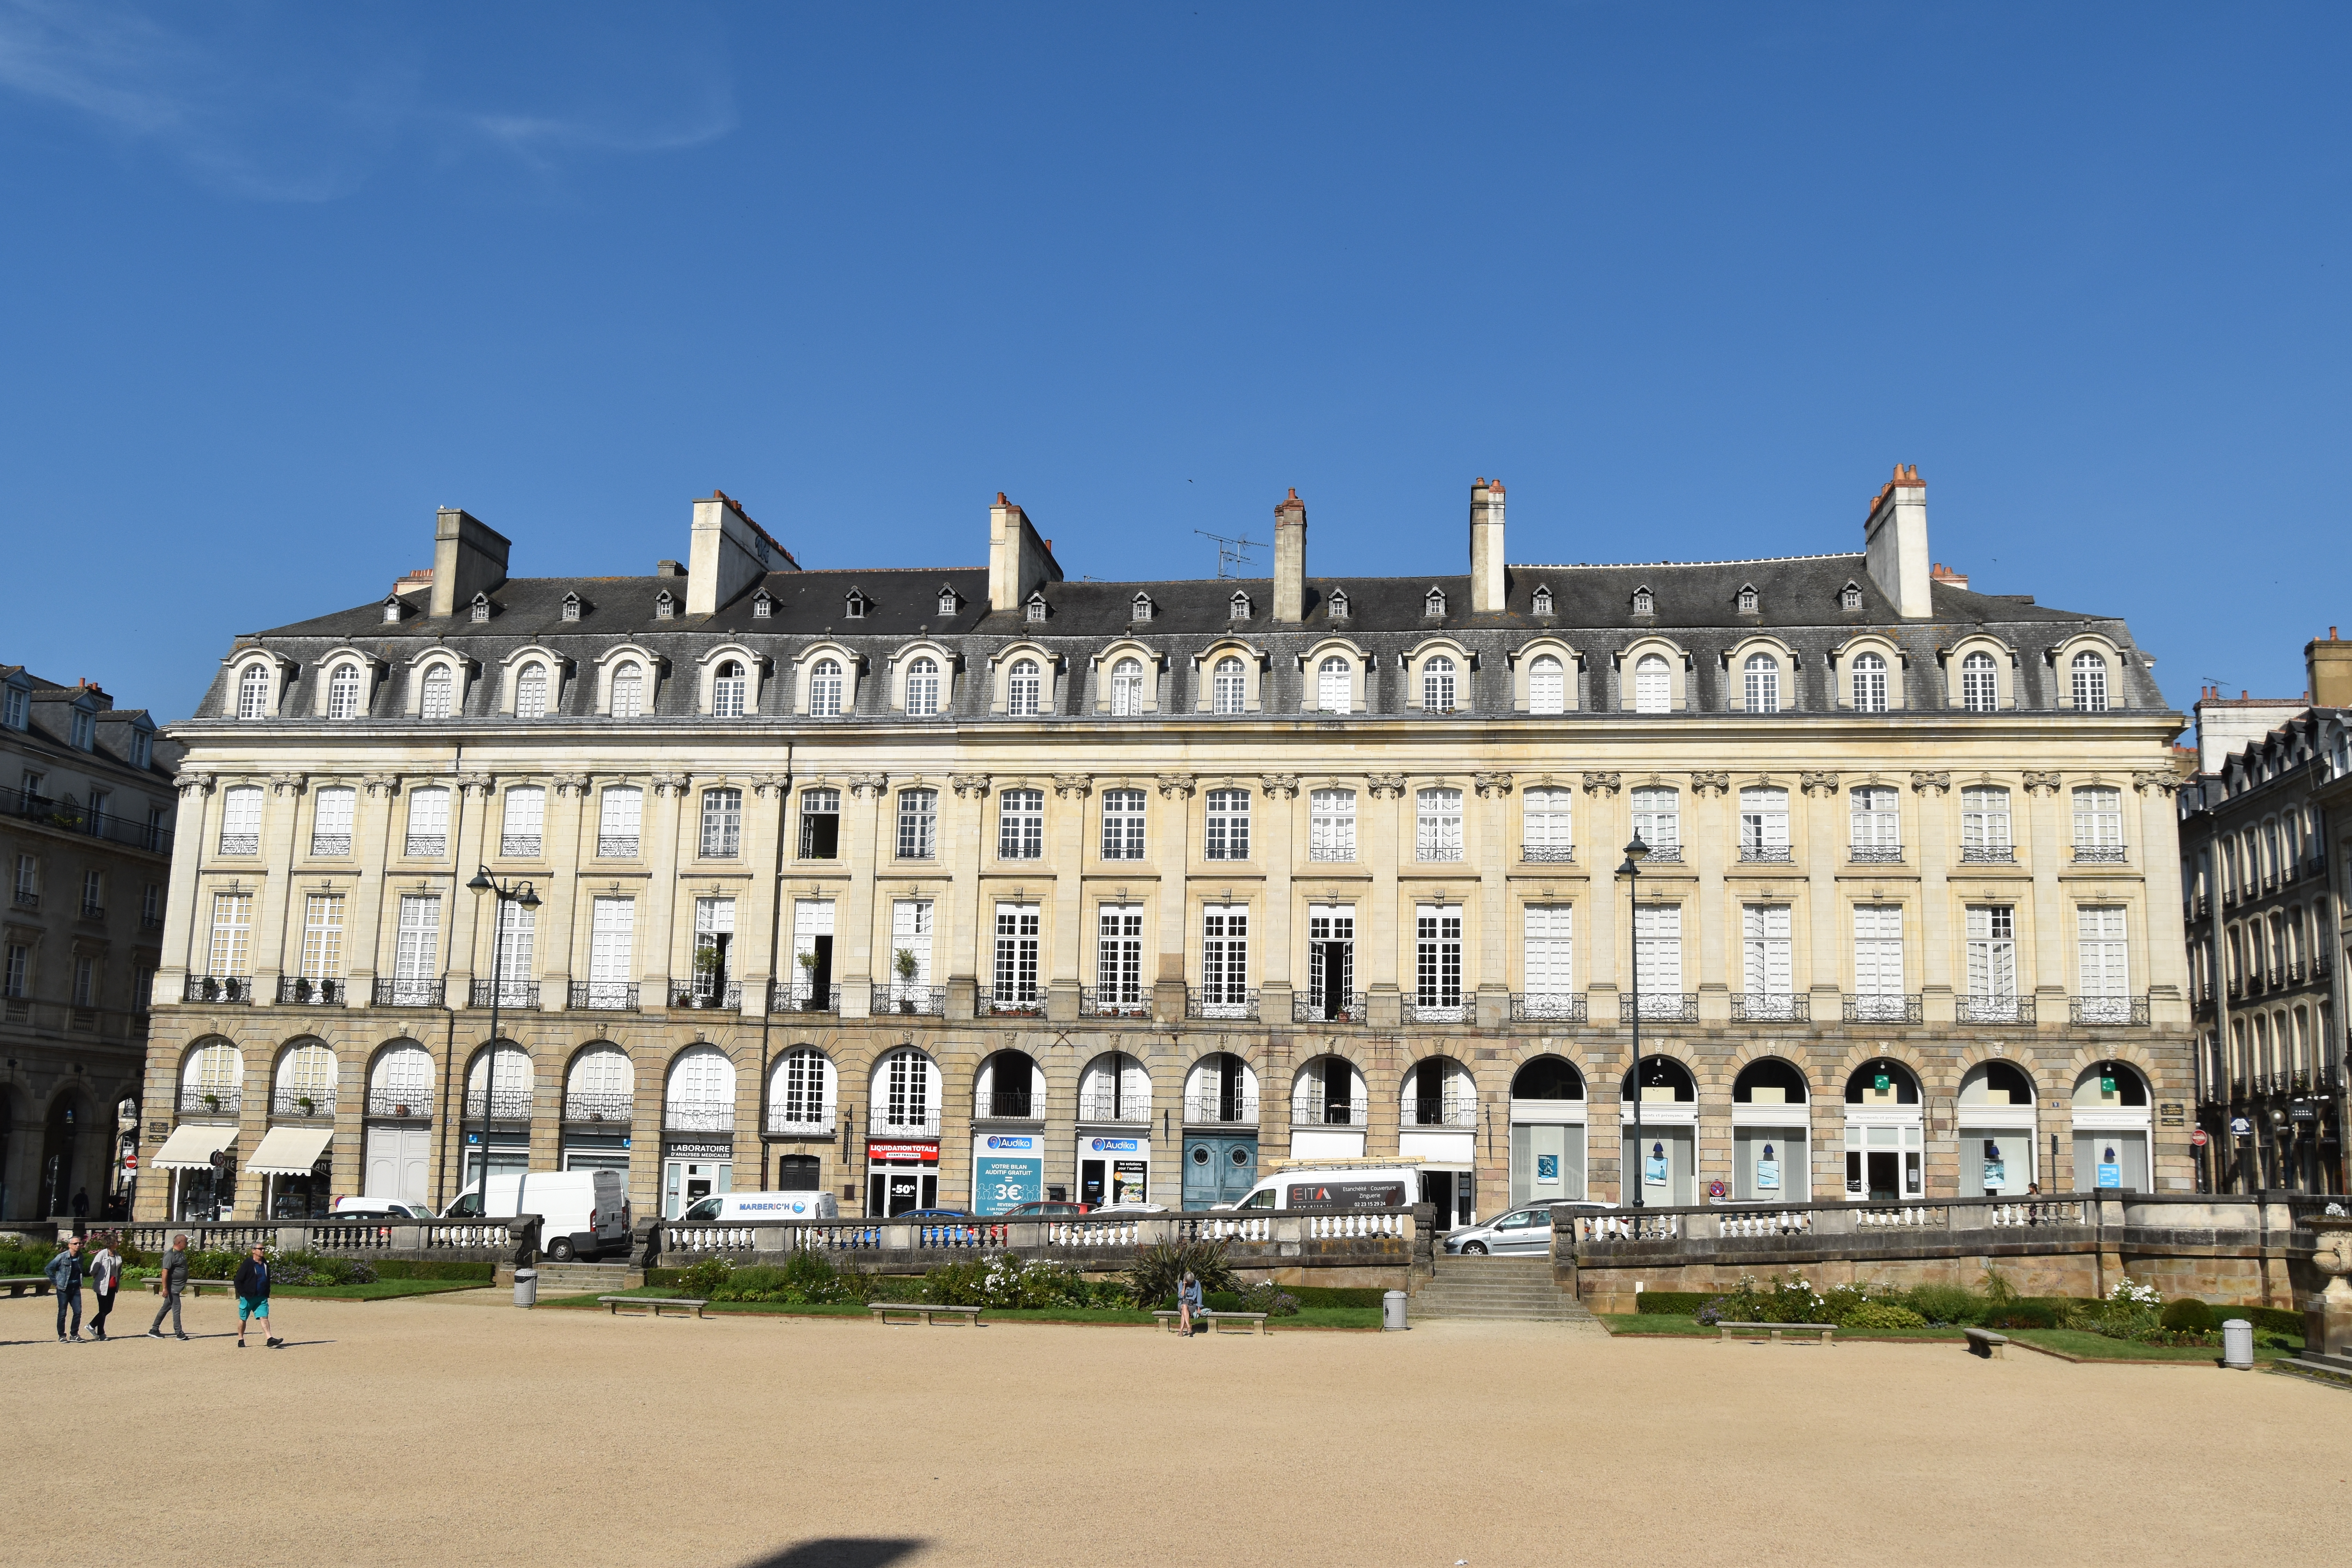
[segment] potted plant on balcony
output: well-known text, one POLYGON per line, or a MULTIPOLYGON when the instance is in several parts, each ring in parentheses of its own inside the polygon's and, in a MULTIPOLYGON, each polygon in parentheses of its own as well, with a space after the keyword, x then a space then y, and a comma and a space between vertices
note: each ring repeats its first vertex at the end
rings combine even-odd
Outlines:
POLYGON ((900 948, 895 952, 894 967, 898 978, 901 993, 898 1001, 898 1011, 902 1014, 912 1014, 915 1010, 914 998, 906 994, 907 988, 912 984, 918 969, 917 956, 911 949, 900 948))
POLYGON ((803 1010, 823 1011, 822 1000, 815 994, 814 974, 818 963, 818 955, 813 951, 798 953, 796 961, 803 973, 803 1010))
POLYGON ((717 1005, 720 958, 715 946, 698 947, 694 960, 696 981, 689 996, 689 1005, 697 1009, 717 1005))
POLYGON ((300 1113, 306 1117, 316 1115, 316 1106, 313 1098, 308 1095, 298 1096, 296 1102, 300 1113))
POLYGON ((221 1097, 215 1092, 206 1091, 202 1097, 208 1110, 216 1113, 221 1108, 221 1097))

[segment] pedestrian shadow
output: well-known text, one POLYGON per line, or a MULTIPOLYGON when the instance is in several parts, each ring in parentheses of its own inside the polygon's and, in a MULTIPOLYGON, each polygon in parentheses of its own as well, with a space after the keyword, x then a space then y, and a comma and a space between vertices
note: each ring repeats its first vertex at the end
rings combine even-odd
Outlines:
POLYGON ((747 1561, 741 1568, 886 1568, 929 1544, 919 1539, 829 1537, 800 1542, 767 1555, 747 1561))

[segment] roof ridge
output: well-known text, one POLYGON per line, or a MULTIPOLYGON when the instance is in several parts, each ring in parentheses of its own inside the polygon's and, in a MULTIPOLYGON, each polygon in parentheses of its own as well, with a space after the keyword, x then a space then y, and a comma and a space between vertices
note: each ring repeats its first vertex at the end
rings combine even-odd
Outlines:
POLYGON ((1866 560, 1866 552, 1838 552, 1780 556, 1701 560, 1612 563, 1509 563, 1511 570, 1536 570, 1608 569, 1760 564, 1788 562, 1833 560, 1866 560))

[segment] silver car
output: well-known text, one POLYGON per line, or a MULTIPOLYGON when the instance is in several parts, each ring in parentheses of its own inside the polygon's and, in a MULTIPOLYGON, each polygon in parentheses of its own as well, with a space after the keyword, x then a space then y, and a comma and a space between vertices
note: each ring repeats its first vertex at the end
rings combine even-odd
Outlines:
POLYGON ((1515 1208, 1489 1222, 1451 1232, 1444 1239, 1444 1251, 1450 1255, 1549 1255, 1553 1236, 1552 1215, 1556 1206, 1576 1213, 1601 1212, 1615 1208, 1612 1203, 1578 1202, 1555 1205, 1549 1203, 1515 1208))

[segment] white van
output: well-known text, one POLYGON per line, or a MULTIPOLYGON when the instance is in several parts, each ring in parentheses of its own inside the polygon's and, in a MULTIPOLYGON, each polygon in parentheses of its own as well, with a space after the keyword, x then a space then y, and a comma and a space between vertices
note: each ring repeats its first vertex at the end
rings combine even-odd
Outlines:
MULTIPOLYGON (((550 1259, 560 1262, 628 1251, 631 1218, 624 1176, 614 1170, 604 1169, 562 1172, 491 1173, 488 1183, 488 1214, 493 1217, 529 1214, 541 1216, 541 1249, 550 1259)), ((444 1210, 443 1218, 475 1218, 483 1216, 482 1195, 478 1184, 472 1185, 444 1210)))
POLYGON ((1292 1165, 1278 1162, 1239 1202, 1221 1207, 1234 1211, 1296 1211, 1324 1212, 1403 1207, 1419 1201, 1422 1185, 1421 1162, 1415 1157, 1352 1161, 1303 1161, 1292 1165))
POLYGON ((772 1224, 808 1220, 832 1220, 839 1217, 838 1202, 830 1192, 808 1190, 789 1191, 748 1191, 712 1194, 689 1205, 680 1216, 682 1221, 757 1224, 772 1224))

